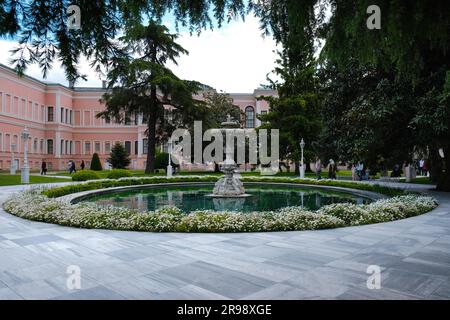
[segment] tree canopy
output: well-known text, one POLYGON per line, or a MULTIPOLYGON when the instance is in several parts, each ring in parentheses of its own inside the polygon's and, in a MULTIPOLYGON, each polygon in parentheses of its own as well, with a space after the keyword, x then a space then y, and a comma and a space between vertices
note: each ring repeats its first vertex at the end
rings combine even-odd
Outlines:
POLYGON ((38 63, 45 76, 51 68, 54 61, 61 60, 68 79, 74 81, 84 76, 80 74, 77 65, 83 55, 92 63, 92 67, 100 72, 104 67, 108 67, 111 60, 117 56, 117 39, 127 27, 150 20, 160 22, 162 17, 169 13, 174 17, 177 28, 181 26, 186 27, 192 32, 198 32, 206 28, 212 28, 216 23, 219 27, 224 21, 229 21, 234 17, 244 17, 247 9, 245 0, 205 0, 195 1, 173 0, 15 0, 0 0, 0 37, 13 37, 19 40, 19 45, 16 49, 12 61, 18 72, 23 73, 30 63, 38 63), (70 5, 77 5, 81 12, 81 28, 77 30, 67 28, 67 22, 71 13, 66 11, 70 5))
POLYGON ((147 131, 148 143, 146 173, 152 173, 155 168, 155 150, 157 139, 157 129, 167 129, 166 123, 171 122, 171 118, 180 119, 185 123, 189 122, 189 118, 205 113, 203 104, 192 97, 201 87, 199 83, 180 79, 171 72, 165 65, 169 61, 176 63, 177 56, 188 52, 175 42, 177 36, 169 33, 166 27, 151 21, 146 26, 138 24, 128 27, 124 36, 119 40, 126 45, 121 49, 121 55, 112 61, 112 67, 108 77, 110 90, 104 94, 103 99, 106 105, 106 110, 97 116, 122 120, 129 114, 142 115, 148 127, 147 131), (165 115, 168 111, 171 117, 165 115))

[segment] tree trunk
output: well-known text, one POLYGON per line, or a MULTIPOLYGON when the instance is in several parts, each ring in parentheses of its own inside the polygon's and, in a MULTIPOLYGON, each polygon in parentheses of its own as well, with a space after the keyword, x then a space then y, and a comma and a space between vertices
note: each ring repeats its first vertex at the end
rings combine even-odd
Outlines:
POLYGON ((440 161, 440 169, 437 173, 437 190, 444 191, 450 191, 450 156, 449 151, 450 153, 450 148, 445 148, 444 151, 444 156, 446 156, 442 159, 439 155, 440 161))
MULTIPOLYGON (((148 140, 147 161, 146 166, 145 173, 148 174, 154 173, 155 169, 155 160, 156 138, 156 120, 158 103, 157 90, 156 85, 152 84, 150 87, 150 102, 148 118, 148 140)), ((153 63, 157 63, 157 49, 155 44, 153 44, 151 50, 151 60, 153 63)))
POLYGON ((149 115, 148 120, 148 138, 147 159, 145 173, 148 174, 154 173, 155 169, 155 160, 156 138, 156 113, 152 111, 149 115))
POLYGON ((157 90, 156 86, 151 85, 150 92, 151 102, 150 109, 148 117, 148 144, 147 161, 146 166, 145 173, 148 174, 154 173, 155 169, 155 161, 156 137, 157 109, 158 105, 157 90))

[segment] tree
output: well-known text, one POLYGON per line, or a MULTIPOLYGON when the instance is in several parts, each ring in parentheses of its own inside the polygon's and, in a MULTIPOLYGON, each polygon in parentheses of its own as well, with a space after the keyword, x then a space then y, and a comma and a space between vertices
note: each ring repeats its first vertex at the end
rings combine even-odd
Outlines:
POLYGON ((279 77, 281 81, 270 81, 270 86, 278 92, 279 98, 260 98, 267 100, 270 105, 269 113, 259 117, 263 123, 261 129, 280 129, 280 158, 295 161, 296 174, 299 172, 299 163, 301 156, 301 149, 299 144, 302 138, 307 142, 304 154, 307 166, 315 153, 315 147, 321 128, 321 117, 320 113, 321 99, 319 93, 318 78, 316 74, 316 61, 314 57, 314 37, 315 27, 314 22, 309 15, 314 15, 314 1, 272 1, 273 5, 263 2, 256 9, 258 14, 269 13, 274 15, 262 19, 263 27, 272 29, 276 40, 283 45, 283 49, 278 52, 279 57, 274 71, 279 77))
POLYGON ((147 26, 135 25, 127 29, 127 33, 120 39, 125 45, 122 55, 113 61, 112 71, 108 74, 110 92, 104 93, 103 100, 106 105, 106 110, 96 116, 101 117, 113 117, 122 122, 127 114, 142 114, 147 124, 148 149, 145 173, 154 173, 155 151, 157 139, 157 127, 164 127, 168 119, 164 117, 165 111, 170 105, 170 112, 174 118, 183 118, 186 123, 189 118, 198 114, 203 114, 205 108, 203 103, 193 99, 193 95, 202 88, 198 82, 181 80, 172 73, 165 65, 169 61, 176 63, 176 58, 182 53, 188 52, 175 42, 177 36, 169 33, 166 27, 151 21, 147 26), (139 57, 133 58, 133 54, 139 57))
POLYGON ((97 153, 94 153, 92 157, 91 163, 90 166, 90 170, 97 171, 102 171, 102 166, 99 157, 97 153))
POLYGON ((124 147, 121 143, 116 143, 112 148, 110 154, 110 156, 108 160, 111 165, 114 169, 126 169, 131 162, 130 158, 128 153, 124 147))
POLYGON ((320 69, 333 75, 321 84, 328 96, 324 111, 327 119, 321 141, 323 146, 327 142, 333 144, 341 157, 365 156, 371 158, 383 154, 392 161, 411 158, 413 153, 430 154, 432 178, 438 182, 438 189, 450 190, 445 181, 450 181, 450 171, 446 165, 450 153, 447 103, 445 87, 447 74, 450 70, 449 48, 450 44, 450 6, 448 1, 440 0, 431 4, 427 1, 380 0, 376 3, 381 9, 381 30, 371 30, 367 28, 367 8, 374 3, 370 1, 341 1, 337 0, 321 1, 274 0, 258 2, 255 13, 261 18, 262 29, 273 34, 276 40, 284 47, 288 61, 286 70, 289 74, 303 68, 303 57, 298 55, 300 46, 311 41, 323 40, 325 45, 320 54, 321 62, 320 69), (359 71, 349 62, 349 56, 357 62, 359 71), (336 76, 344 82, 337 84, 330 80, 336 76), (330 20, 325 19, 327 7, 331 10, 330 20), (445 158, 439 156, 439 149, 443 150, 445 158), (351 74, 357 76, 353 80, 351 74))
POLYGON ((159 22, 164 15, 169 12, 175 17, 176 26, 189 27, 190 31, 200 33, 202 29, 214 27, 212 15, 220 28, 222 23, 238 16, 244 17, 246 10, 245 0, 210 0, 196 1, 174 0, 144 0, 140 1, 118 0, 46 0, 0 0, 0 37, 13 37, 18 38, 20 44, 15 51, 16 55, 13 60, 15 68, 22 74, 31 63, 37 63, 43 71, 44 76, 49 72, 55 59, 61 61, 64 67, 68 79, 72 81, 85 77, 79 71, 77 64, 83 55, 92 63, 92 67, 100 72, 103 68, 109 66, 110 61, 117 55, 116 37, 124 31, 129 26, 141 21, 154 20, 159 22), (68 30, 67 22, 72 13, 66 10, 72 4, 79 6, 81 15, 81 28, 77 30, 68 30))
POLYGON ((229 114, 233 119, 239 121, 242 117, 242 112, 239 106, 235 105, 232 98, 227 94, 223 93, 219 93, 215 91, 209 91, 203 95, 205 104, 208 108, 208 123, 202 127, 205 129, 212 128, 220 128, 222 122, 226 121, 229 114))

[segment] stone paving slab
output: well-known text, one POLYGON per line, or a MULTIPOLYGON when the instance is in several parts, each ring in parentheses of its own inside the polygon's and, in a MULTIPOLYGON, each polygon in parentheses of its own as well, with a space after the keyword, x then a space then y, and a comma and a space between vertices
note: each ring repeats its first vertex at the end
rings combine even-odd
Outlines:
MULTIPOLYGON (((10 215, 0 209, 0 299, 450 299, 450 194, 428 191, 429 186, 412 185, 396 183, 395 187, 402 187, 427 192, 439 200, 440 206, 429 214, 389 223, 329 230, 294 232, 218 234, 151 233, 77 229, 24 220, 10 215), (369 290, 366 284, 369 275, 366 271, 369 265, 378 265, 381 269, 381 289, 369 290), (79 266, 81 273, 81 290, 67 288, 68 266, 79 266)), ((0 187, 0 204, 14 192, 28 187, 18 186, 0 187)))

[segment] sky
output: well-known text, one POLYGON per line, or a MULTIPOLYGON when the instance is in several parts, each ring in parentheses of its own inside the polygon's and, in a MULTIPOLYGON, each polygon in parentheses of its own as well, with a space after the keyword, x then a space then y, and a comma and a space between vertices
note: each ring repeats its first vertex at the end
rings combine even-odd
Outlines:
MULTIPOLYGON (((239 20, 224 25, 221 29, 205 30, 199 36, 190 34, 186 31, 181 31, 177 42, 189 51, 189 55, 181 56, 178 60, 178 66, 168 65, 179 78, 190 80, 195 80, 221 91, 232 93, 249 93, 263 84, 267 84, 266 75, 274 69, 276 57, 276 43, 270 36, 265 38, 261 36, 258 19, 248 14, 245 21, 239 20)), ((46 79, 42 78, 41 71, 37 65, 32 65, 27 69, 26 74, 44 81, 60 83, 67 85, 63 69, 59 63, 55 62, 46 79)), ((89 66, 85 58, 81 60, 80 69, 82 73, 87 75, 87 81, 80 80, 75 86, 85 87, 101 86, 101 79, 89 66)), ((10 66, 9 61, 11 56, 10 50, 16 46, 16 42, 5 40, 0 40, 0 63, 10 66)), ((167 20, 166 25, 174 32, 173 25, 167 20)))

